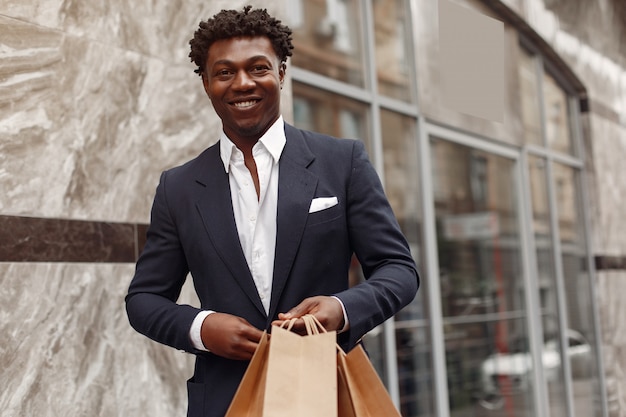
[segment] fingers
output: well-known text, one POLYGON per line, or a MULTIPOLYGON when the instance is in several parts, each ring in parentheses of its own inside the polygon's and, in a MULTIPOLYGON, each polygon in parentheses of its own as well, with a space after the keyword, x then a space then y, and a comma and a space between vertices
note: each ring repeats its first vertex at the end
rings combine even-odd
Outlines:
MULTIPOLYGON (((306 298, 302 302, 285 313, 280 313, 277 320, 272 323, 274 325, 280 325, 285 321, 294 318, 299 318, 306 314, 313 314, 327 331, 342 330, 344 322, 343 310, 339 301, 335 297, 321 296, 306 298)), ((306 334, 306 329, 303 320, 297 320, 293 326, 292 331, 301 334, 306 334)))
POLYGON ((311 297, 304 300, 302 302, 285 313, 278 313, 279 320, 288 320, 292 318, 298 318, 306 314, 311 314, 315 311, 318 306, 319 300, 324 297, 319 296, 317 297, 311 297))
POLYGON ((213 353, 230 359, 243 360, 249 360, 254 353, 262 336, 263 332, 253 326, 243 318, 223 313, 213 313, 206 317, 202 325, 201 335, 204 346, 213 353))

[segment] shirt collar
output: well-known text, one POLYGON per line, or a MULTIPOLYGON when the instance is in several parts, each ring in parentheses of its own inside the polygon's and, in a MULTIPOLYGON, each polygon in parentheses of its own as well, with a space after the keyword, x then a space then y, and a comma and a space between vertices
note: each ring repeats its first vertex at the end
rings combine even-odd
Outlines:
MULTIPOLYGON (((284 128, 284 121, 281 115, 270 127, 260 139, 255 146, 256 147, 261 143, 265 147, 272 157, 276 164, 279 160, 286 143, 286 138, 284 128)), ((222 130, 220 137, 220 154, 226 173, 228 173, 232 155, 236 151, 236 146, 227 136, 222 130)))

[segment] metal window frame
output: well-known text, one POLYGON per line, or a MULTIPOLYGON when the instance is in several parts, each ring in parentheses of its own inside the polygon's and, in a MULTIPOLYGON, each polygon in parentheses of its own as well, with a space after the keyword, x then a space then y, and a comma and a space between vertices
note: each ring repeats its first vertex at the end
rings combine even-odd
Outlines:
POLYGON ((601 414, 604 417, 608 417, 608 410, 606 384, 603 371, 603 359, 601 353, 601 330, 597 302, 597 291, 595 283, 595 267, 592 256, 591 228, 588 209, 584 203, 587 194, 584 180, 586 173, 584 161, 584 146, 578 105, 572 90, 567 88, 567 84, 558 73, 554 71, 550 63, 545 61, 542 55, 534 49, 527 48, 537 62, 537 75, 539 91, 542 142, 545 146, 529 145, 524 146, 525 153, 541 157, 546 160, 546 168, 548 199, 550 210, 550 226, 552 237, 553 260, 556 274, 558 320, 560 329, 561 359, 566 397, 566 407, 568 415, 576 416, 571 365, 566 355, 568 340, 566 332, 568 328, 568 313, 561 244, 559 236, 558 211, 559 202, 556 195, 554 173, 554 164, 558 163, 576 170, 575 186, 578 198, 577 203, 583 220, 583 236, 588 274, 591 301, 590 305, 594 330, 595 359, 598 372, 601 414), (547 146, 545 97, 543 93, 544 72, 552 76, 567 95, 567 110, 572 146, 573 155, 561 153, 547 146))
MULTIPOLYGON (((547 395, 547 383, 542 372, 541 352, 543 348, 541 314, 539 306, 539 292, 535 278, 537 265, 534 237, 532 231, 532 211, 528 167, 528 156, 534 155, 546 158, 546 173, 551 216, 550 221, 553 237, 553 253, 557 275, 557 306, 561 329, 561 343, 566 342, 563 329, 567 328, 567 312, 564 288, 560 242, 558 242, 558 222, 552 170, 553 163, 560 163, 577 169, 580 179, 577 185, 580 198, 585 199, 587 195, 585 184, 584 148, 577 102, 557 71, 551 71, 551 66, 529 40, 520 34, 520 47, 533 56, 537 73, 537 95, 540 101, 541 145, 527 145, 520 147, 504 144, 495 139, 466 132, 457 127, 429 120, 420 111, 416 65, 418 56, 410 61, 411 81, 411 103, 381 95, 378 91, 374 35, 373 0, 360 3, 362 62, 365 69, 363 87, 341 82, 298 67, 291 67, 290 71, 293 81, 359 101, 369 106, 369 114, 373 164, 384 184, 384 163, 380 113, 383 108, 415 119, 420 177, 422 219, 424 225, 421 238, 424 243, 424 264, 423 278, 426 282, 428 318, 431 340, 434 413, 440 417, 450 417, 448 398, 447 376, 435 224, 434 199, 430 156, 431 140, 435 137, 515 160, 515 181, 520 227, 520 240, 527 313, 528 333, 533 350, 534 380, 533 388, 535 415, 549 417, 549 403, 547 395), (573 142, 573 155, 563 154, 547 148, 545 132, 546 127, 543 90, 543 71, 548 71, 568 95, 571 134, 573 142)), ((608 417, 607 398, 601 351, 600 326, 596 296, 595 271, 593 261, 589 210, 582 204, 582 211, 592 302, 597 362, 602 403, 602 417, 608 417)), ((395 353, 395 336, 396 328, 394 320, 389 320, 383 324, 384 359, 389 392, 396 406, 400 406, 397 360, 395 353)), ((413 50, 418 31, 412 24, 419 9, 415 0, 405 0, 408 27, 413 27, 413 31, 407 31, 407 47, 413 50)), ((565 363, 566 404, 569 415, 574 415, 573 393, 570 364, 562 356, 562 363, 565 363)))
MULTIPOLYGON (((360 38, 364 72, 364 87, 356 86, 324 76, 302 68, 290 67, 291 76, 293 81, 304 84, 358 101, 367 105, 369 109, 370 130, 372 151, 371 160, 383 184, 385 183, 382 131, 380 113, 382 109, 393 111, 404 116, 414 117, 418 136, 419 128, 417 117, 418 111, 416 104, 417 96, 417 83, 415 61, 411 62, 411 103, 381 95, 378 91, 378 83, 376 71, 376 55, 374 37, 374 20, 372 0, 365 2, 358 2, 360 16, 362 21, 360 38)), ((399 376, 398 367, 396 358, 395 327, 395 321, 391 319, 382 324, 384 351, 384 366, 389 393, 396 406, 400 408, 399 376)), ((406 9, 407 27, 412 27, 411 1, 405 0, 403 3, 406 9)), ((413 33, 407 33, 407 48, 413 48, 413 33)))
MULTIPOLYGON (((425 244, 429 266, 426 278, 429 282, 428 289, 431 323, 431 332, 436 400, 436 415, 440 417, 450 417, 448 397, 446 357, 443 327, 444 321, 442 312, 436 230, 434 196, 430 160, 431 140, 442 140, 475 149, 509 159, 514 163, 513 172, 517 200, 520 256, 523 269, 522 276, 524 280, 526 309, 525 316, 529 341, 532 347, 541 346, 541 327, 538 304, 538 292, 532 291, 536 283, 532 278, 531 271, 530 229, 528 223, 527 205, 523 204, 525 192, 523 165, 523 156, 519 148, 496 142, 477 135, 461 132, 457 128, 432 121, 424 120, 420 124, 421 130, 420 141, 422 174, 424 187, 423 199, 424 223, 426 236, 425 244)), ((547 416, 545 402, 542 398, 541 381, 545 381, 541 364, 541 351, 535 348, 531 351, 535 372, 533 372, 533 403, 535 416, 547 416)))
MULTIPOLYGON (((593 317, 595 357, 597 369, 600 399, 600 403, 602 417, 608 417, 608 394, 606 384, 604 369, 604 355, 602 355, 602 339, 601 324, 599 314, 597 286, 597 278, 593 256, 593 244, 591 228, 590 209, 583 203, 589 200, 586 184, 587 184, 587 174, 583 164, 578 171, 577 187, 580 191, 578 204, 581 210, 583 225, 584 241, 587 259, 589 287, 591 291, 590 299, 593 317)), ((570 106, 572 125, 572 133, 574 136, 574 143, 581 161, 585 161, 585 151, 584 140, 582 132, 580 109, 577 101, 574 96, 570 96, 570 106)))

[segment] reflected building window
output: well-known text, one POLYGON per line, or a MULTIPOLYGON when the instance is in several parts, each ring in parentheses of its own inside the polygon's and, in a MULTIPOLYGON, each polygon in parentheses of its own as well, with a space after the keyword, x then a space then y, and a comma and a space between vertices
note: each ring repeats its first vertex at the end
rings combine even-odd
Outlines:
POLYGON ((548 161, 544 158, 530 155, 528 162, 529 179, 536 261, 537 281, 540 296, 539 301, 541 322, 543 329, 542 341, 544 345, 543 355, 551 358, 551 364, 546 369, 547 394, 551 417, 567 417, 565 375, 560 364, 560 358, 564 352, 560 338, 561 328, 559 318, 559 301, 558 286, 554 258, 554 241, 552 233, 549 193, 549 179, 547 169, 548 161))
POLYGON ((411 34, 407 31, 410 27, 406 24, 407 2, 400 0, 378 0, 374 3, 375 46, 376 70, 379 93, 394 98, 405 101, 411 101, 411 65, 407 58, 413 56, 410 51, 411 45, 409 41, 411 34))
POLYGON ((519 56, 518 76, 520 88, 520 97, 521 113, 524 131, 524 144, 547 145, 550 149, 567 154, 573 154, 572 138, 570 127, 568 99, 567 94, 554 77, 545 71, 540 75, 540 68, 537 63, 537 58, 524 50, 521 50, 519 56), (542 101, 543 103, 543 120, 545 120, 545 135, 542 131, 542 101), (541 76, 541 83, 538 82, 541 76))
POLYGON ((546 133, 546 141, 549 148, 556 151, 568 154, 573 154, 572 139, 569 124, 569 110, 567 96, 566 92, 559 86, 553 76, 547 73, 543 76, 543 91, 545 107, 546 133))
POLYGON ((297 52, 292 58, 292 64, 297 67, 311 71, 327 77, 357 86, 363 87, 365 79, 363 53, 360 40, 362 37, 361 2, 354 0, 310 0, 306 1, 297 1, 287 7, 288 23, 293 31, 293 43, 297 52))
POLYGON ((492 407, 505 410, 512 417, 531 415, 534 404, 532 393, 532 370, 524 358, 521 365, 517 364, 521 357, 530 357, 521 250, 522 246, 519 225, 518 195, 514 185, 516 180, 515 161, 506 158, 440 139, 431 141, 434 184, 444 185, 442 191, 436 195, 435 208, 442 308, 450 411, 452 415, 472 415, 475 411, 492 407))
POLYGON ((581 197, 580 167, 555 162, 555 157, 565 155, 576 157, 569 99, 567 92, 554 76, 545 70, 545 65, 535 65, 539 57, 523 51, 521 58, 520 83, 524 91, 521 97, 526 144, 540 145, 536 148, 529 148, 528 168, 535 250, 535 268, 537 277, 544 348, 541 358, 550 358, 551 365, 544 370, 551 416, 600 416, 601 408, 595 399, 599 394, 599 377, 593 321, 594 316, 586 231, 581 197), (535 110, 532 105, 535 101, 530 93, 533 88, 537 90, 538 103, 544 103, 535 110), (572 410, 568 404, 568 395, 572 398, 572 410), (538 85, 530 80, 542 80, 538 85), (563 363, 568 363, 568 375, 563 363))
MULTIPOLYGON (((421 242, 422 218, 420 204, 422 200, 417 137, 417 126, 415 118, 382 108, 381 113, 381 126, 383 146, 385 190, 401 228, 408 241, 419 270, 423 269, 423 251, 421 242)), ((403 416, 432 416, 434 394, 433 385, 432 353, 429 334, 430 328, 426 290, 428 283, 423 279, 415 300, 396 315, 395 322, 396 357, 398 370, 398 382, 400 394, 400 406, 403 416)))
POLYGON ((336 94, 329 93, 302 83, 293 82, 294 123, 297 127, 322 133, 336 137, 359 139, 365 143, 367 151, 371 153, 371 135, 368 106, 358 101, 336 94))
MULTIPOLYGON (((417 4, 404 0, 289 0, 286 4, 288 24, 294 31, 293 113, 295 126, 336 136, 363 140, 374 166, 381 171, 386 193, 422 274, 421 287, 415 300, 396 315, 393 323, 396 352, 388 352, 390 332, 379 326, 363 338, 373 364, 387 386, 397 388, 403 417, 434 417, 440 370, 445 375, 449 415, 531 417, 546 402, 534 397, 535 392, 547 392, 547 413, 550 417, 598 416, 598 385, 589 266, 581 193, 581 165, 575 126, 577 117, 560 74, 547 71, 544 57, 527 42, 511 55, 516 61, 511 67, 513 101, 519 99, 520 148, 502 148, 494 138, 477 137, 465 131, 473 127, 454 125, 455 134, 429 136, 427 145, 420 143, 420 127, 435 133, 429 117, 419 118, 416 94, 417 74, 410 9, 417 4), (430 217, 434 222, 436 253, 426 260, 424 235, 423 203, 422 189, 432 189, 430 217), (444 352, 434 352, 431 337, 442 334, 444 352), (531 367, 533 358, 543 364, 543 377, 531 367), (428 264, 438 262, 439 277, 431 277, 428 264), (430 290, 439 296, 436 310, 428 296, 430 290), (423 163, 428 159, 431 170, 423 179, 423 163), (396 366, 398 381, 387 380, 396 366), (530 336, 530 326, 543 333, 530 336), (539 308, 530 312, 529 301, 539 308), (572 370, 569 380, 564 363, 572 370), (528 223, 528 232, 519 228, 528 223)), ((349 275, 353 286, 365 279, 355 257, 349 275)))
POLYGON ((518 74, 520 86, 521 113, 523 125, 524 143, 540 145, 543 143, 541 128, 540 96, 539 95, 537 63, 535 57, 521 50, 519 56, 518 74))

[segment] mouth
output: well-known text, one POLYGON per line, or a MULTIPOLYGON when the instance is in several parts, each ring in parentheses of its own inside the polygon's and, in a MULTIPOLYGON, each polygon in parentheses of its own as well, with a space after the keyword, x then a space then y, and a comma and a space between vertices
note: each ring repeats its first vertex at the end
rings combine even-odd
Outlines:
POLYGON ((258 103, 259 100, 249 100, 247 101, 236 102, 232 104, 239 109, 245 109, 253 106, 258 103))

